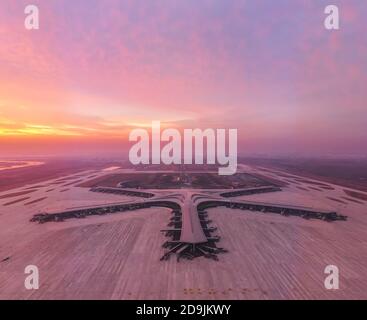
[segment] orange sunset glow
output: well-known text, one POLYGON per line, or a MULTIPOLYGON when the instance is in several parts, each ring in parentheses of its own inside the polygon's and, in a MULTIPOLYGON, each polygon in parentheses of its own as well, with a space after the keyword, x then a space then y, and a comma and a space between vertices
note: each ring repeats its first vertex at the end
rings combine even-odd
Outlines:
POLYGON ((255 6, 253 1, 226 1, 202 2, 196 5, 184 2, 159 1, 154 3, 144 1, 138 6, 134 6, 132 1, 73 1, 73 5, 63 1, 36 1, 40 9, 40 29, 31 31, 24 28, 24 8, 27 2, 6 0, 0 5, 0 141, 3 156, 15 154, 52 154, 62 153, 71 148, 78 152, 97 153, 102 150, 115 151, 127 146, 130 129, 149 126, 154 119, 178 128, 238 128, 241 153, 334 155, 363 154, 366 146, 366 80, 367 57, 363 14, 366 10, 359 0, 340 3, 344 16, 344 28, 336 32, 328 32, 321 28, 323 20, 323 5, 316 2, 302 1, 282 1, 283 7, 264 0, 255 6), (272 10, 261 10, 267 6, 272 10))

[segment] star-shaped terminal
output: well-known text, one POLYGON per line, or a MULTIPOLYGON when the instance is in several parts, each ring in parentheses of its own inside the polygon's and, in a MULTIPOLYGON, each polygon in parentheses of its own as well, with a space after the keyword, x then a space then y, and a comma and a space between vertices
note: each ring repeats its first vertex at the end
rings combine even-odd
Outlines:
POLYGON ((126 189, 119 187, 94 187, 89 190, 94 192, 133 196, 141 199, 127 203, 118 203, 89 207, 56 213, 44 213, 35 215, 30 221, 42 223, 52 222, 58 222, 74 218, 83 218, 95 215, 104 215, 153 207, 163 207, 172 209, 172 216, 166 229, 160 230, 170 239, 162 245, 166 250, 160 260, 167 260, 172 255, 177 255, 177 261, 181 258, 192 259, 202 256, 216 260, 218 254, 226 252, 226 250, 217 246, 221 236, 215 235, 218 228, 211 226, 212 221, 208 219, 207 208, 222 207, 273 214, 279 214, 285 216, 296 216, 306 219, 320 219, 326 221, 346 220, 346 216, 339 215, 335 212, 311 209, 303 207, 283 205, 235 199, 235 197, 270 192, 280 192, 282 188, 275 186, 269 186, 234 190, 225 192, 212 190, 203 190, 199 191, 185 190, 161 191, 151 190, 143 191, 126 189))

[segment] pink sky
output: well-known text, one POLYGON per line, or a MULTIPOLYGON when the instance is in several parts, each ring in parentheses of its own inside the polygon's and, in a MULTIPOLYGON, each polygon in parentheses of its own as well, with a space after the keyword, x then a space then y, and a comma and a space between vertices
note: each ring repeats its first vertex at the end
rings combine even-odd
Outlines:
POLYGON ((40 30, 30 32, 24 28, 24 8, 30 1, 2 0, 0 7, 0 134, 1 156, 16 154, 62 154, 66 152, 99 154, 102 150, 116 151, 127 147, 127 135, 132 128, 149 125, 153 120, 159 120, 169 126, 184 128, 237 128, 239 133, 240 152, 244 154, 366 155, 367 139, 367 39, 365 33, 367 29, 367 3, 357 0, 333 1, 341 10, 341 30, 329 32, 323 27, 324 9, 329 1, 285 0, 274 1, 268 0, 228 1, 160 0, 154 1, 92 0, 88 1, 44 0, 32 1, 40 8, 40 30))

